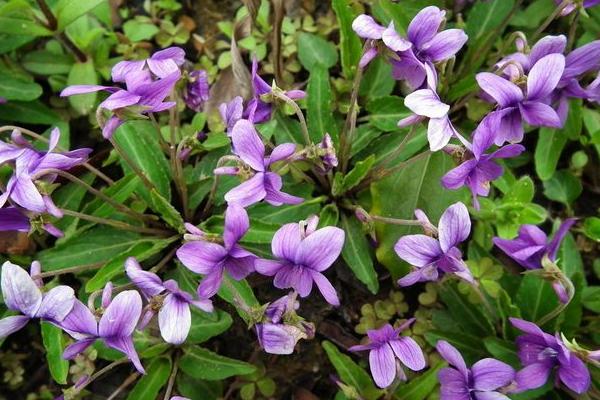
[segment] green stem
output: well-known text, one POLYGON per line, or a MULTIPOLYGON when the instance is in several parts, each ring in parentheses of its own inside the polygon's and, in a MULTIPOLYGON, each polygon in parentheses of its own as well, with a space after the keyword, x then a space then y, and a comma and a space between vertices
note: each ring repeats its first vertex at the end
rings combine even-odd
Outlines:
POLYGON ((120 221, 103 218, 90 215, 70 210, 65 209, 61 209, 61 212, 65 215, 75 217, 92 222, 111 226, 125 230, 138 233, 151 234, 163 236, 167 235, 171 232, 165 230, 152 228, 140 227, 136 226, 120 221))
POLYGON ((386 165, 392 161, 401 154, 401 153, 404 149, 408 143, 411 138, 412 140, 412 138, 416 132, 416 125, 413 125, 408 132, 396 149, 392 152, 382 161, 381 165, 385 166, 386 165))
POLYGON ((420 221, 416 220, 399 219, 374 215, 369 214, 370 218, 374 220, 375 221, 384 223, 389 224, 407 226, 421 226, 422 224, 420 221))
POLYGON ((154 190, 158 191, 152 182, 147 178, 145 174, 140 168, 137 163, 132 160, 126 152, 125 153, 112 136, 109 140, 119 155, 141 180, 145 187, 150 191, 154 190))
POLYGON ((70 273, 76 273, 101 268, 105 263, 94 263, 92 264, 82 265, 58 270, 41 273, 38 275, 32 276, 33 279, 40 278, 42 279, 45 278, 57 276, 70 273))
POLYGON ((184 216, 185 220, 189 219, 188 200, 188 192, 183 173, 182 163, 178 156, 177 145, 177 134, 176 130, 178 125, 178 117, 176 107, 172 107, 169 114, 170 142, 169 149, 170 153, 171 167, 176 187, 181 199, 184 216))
POLYGON ((119 394, 121 393, 137 379, 140 375, 138 372, 134 372, 128 376, 123 382, 107 399, 108 400, 112 400, 116 399, 119 394))
POLYGON ((544 325, 562 313, 570 303, 573 298, 575 291, 575 289, 572 283, 569 279, 565 277, 565 279, 561 279, 561 282, 566 285, 566 290, 569 296, 567 303, 562 303, 559 298, 559 304, 550 312, 545 315, 535 322, 540 327, 544 325))
POLYGON ((540 34, 549 26, 552 21, 558 17, 565 7, 571 3, 571 0, 563 0, 560 4, 553 12, 538 28, 533 35, 531 39, 532 43, 536 41, 540 34))
POLYGON ((310 137, 307 125, 306 120, 303 113, 298 104, 279 90, 273 90, 272 93, 273 96, 283 101, 287 104, 292 107, 296 114, 299 120, 304 140, 306 145, 310 145, 312 143, 310 137))
POLYGON ((178 366, 179 356, 176 356, 174 361, 173 364, 173 368, 167 384, 167 386, 163 400, 168 400, 170 399, 173 388, 178 370, 178 366))
POLYGON ((580 19, 580 10, 581 9, 577 8, 570 22, 570 26, 568 38, 567 51, 571 51, 575 43, 577 27, 580 19))
POLYGON ((358 102, 357 102, 360 85, 362 79, 363 69, 358 66, 356 72, 353 82, 353 86, 351 94, 350 109, 348 112, 344 127, 340 135, 340 168, 342 172, 346 171, 348 165, 354 138, 356 123, 358 112, 358 102))

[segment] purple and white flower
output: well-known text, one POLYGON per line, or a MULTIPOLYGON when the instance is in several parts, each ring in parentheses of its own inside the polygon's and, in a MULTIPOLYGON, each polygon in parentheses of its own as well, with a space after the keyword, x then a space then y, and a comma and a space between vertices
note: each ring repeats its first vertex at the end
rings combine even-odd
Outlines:
POLYGON ((202 111, 204 104, 210 99, 210 87, 208 81, 208 76, 206 70, 194 70, 189 74, 187 86, 183 94, 183 98, 187 106, 192 110, 198 112, 202 111))

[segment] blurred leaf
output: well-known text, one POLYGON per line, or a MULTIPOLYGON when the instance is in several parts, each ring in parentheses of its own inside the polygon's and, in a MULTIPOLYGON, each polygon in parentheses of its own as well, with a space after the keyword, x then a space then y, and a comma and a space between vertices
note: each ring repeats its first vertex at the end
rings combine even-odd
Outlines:
POLYGON ((360 39, 354 32, 352 28, 352 22, 357 16, 349 0, 332 0, 332 8, 336 14, 340 30, 340 45, 342 72, 344 77, 348 79, 353 77, 362 53, 362 45, 360 39))
POLYGON ((178 393, 192 400, 218 400, 222 398, 223 394, 223 382, 219 381, 210 381, 195 379, 185 374, 178 374, 176 380, 178 393))
POLYGON ((99 5, 105 2, 107 0, 59 0, 54 8, 54 12, 57 18, 59 31, 61 31, 73 22, 83 15, 89 12, 99 5))
POLYGON ((306 116, 309 134, 311 140, 316 143, 320 142, 326 133, 329 133, 336 143, 338 136, 338 131, 333 114, 332 106, 333 100, 332 93, 329 81, 329 74, 326 68, 315 66, 310 73, 307 89, 307 116, 306 116))
POLYGON ((567 137, 562 130, 541 127, 539 131, 539 135, 534 157, 535 161, 535 166, 537 174, 542 180, 547 180, 551 178, 555 171, 563 149, 567 141, 567 137))
POLYGON ((175 229, 182 234, 186 232, 183 219, 179 212, 171 204, 168 200, 167 200, 154 189, 153 188, 150 192, 152 203, 152 207, 161 217, 168 225, 175 229))
POLYGON ((295 205, 285 205, 278 207, 275 209, 268 204, 259 204, 252 207, 249 211, 250 218, 258 218, 264 222, 274 224, 284 224, 306 219, 313 214, 318 214, 321 208, 320 204, 326 199, 320 195, 319 197, 311 198, 306 200, 302 203, 295 205))
POLYGON ((510 365, 514 368, 519 368, 521 364, 515 347, 514 343, 503 340, 496 337, 488 337, 484 339, 484 344, 486 349, 493 357, 510 365))
POLYGON ((582 192, 582 185, 579 179, 572 175, 569 171, 562 170, 556 172, 550 179, 544 182, 544 195, 551 200, 563 203, 568 206, 580 196, 582 192))
POLYGON ((343 258, 358 279, 367 286, 368 289, 374 294, 378 293, 379 285, 377 274, 374 267, 369 243, 362 229, 362 224, 353 216, 347 216, 342 213, 340 227, 343 229, 346 235, 342 253, 343 258))
POLYGON ((368 174, 373 166, 375 162, 375 156, 371 155, 365 159, 357 162, 356 163, 351 171, 350 171, 344 176, 342 186, 342 193, 352 189, 360 184, 363 180, 368 174))
POLYGON ((368 373, 358 365, 348 356, 340 352, 338 348, 332 343, 328 341, 323 341, 322 345, 330 361, 333 365, 342 380, 345 384, 353 386, 366 400, 377 400, 383 393, 382 391, 376 388, 368 373))
POLYGON ((62 385, 66 384, 69 370, 69 361, 65 360, 62 356, 65 346, 61 329, 48 322, 42 321, 41 324, 42 342, 46 351, 46 360, 52 377, 57 383, 62 385))
POLYGON ((150 21, 143 21, 135 19, 127 20, 123 25, 123 31, 126 37, 133 42, 138 42, 152 39, 160 30, 157 26, 150 21))
POLYGON ((600 313, 600 286, 590 286, 583 289, 583 293, 582 298, 583 306, 589 310, 596 313, 600 313))
POLYGON ((338 59, 337 51, 335 45, 319 36, 313 34, 302 32, 298 38, 298 57, 300 62, 304 68, 311 72, 315 68, 320 67, 326 69, 333 67, 337 63, 338 59))
POLYGON ((520 10, 510 21, 509 24, 513 26, 534 29, 538 27, 543 21, 546 18, 550 15, 557 5, 553 0, 534 0, 524 10, 520 10))
POLYGON ((516 301, 522 313, 523 319, 534 322, 539 320, 558 306, 558 302, 557 297, 549 283, 536 276, 530 275, 524 275, 516 295, 516 301))
POLYGON ((62 75, 67 74, 71 71, 74 61, 72 56, 65 54, 59 54, 44 50, 38 50, 26 53, 21 61, 24 68, 33 73, 43 75, 54 75, 58 74, 62 75))
POLYGON ((292 119, 284 115, 280 111, 275 111, 274 118, 277 123, 277 127, 274 130, 274 134, 277 144, 286 143, 290 142, 293 143, 304 143, 299 122, 292 119))
POLYGON ((61 120, 59 115, 54 111, 42 103, 36 100, 36 101, 29 102, 11 101, 5 104, 0 105, 0 120, 26 123, 31 124, 36 124, 51 125, 61 120))
POLYGON ((328 204, 322 208, 319 217, 319 223, 318 227, 320 228, 328 226, 335 226, 338 224, 339 216, 339 211, 335 203, 331 203, 333 204, 328 204))
POLYGON ((369 122, 374 126, 385 132, 391 132, 400 130, 397 125, 398 121, 410 115, 410 111, 404 106, 404 100, 397 96, 386 96, 371 100, 367 103, 366 108, 369 113, 367 117, 369 122))
POLYGON ((487 315, 482 310, 483 306, 470 303, 467 297, 460 293, 454 285, 447 284, 438 288, 438 293, 443 302, 459 325, 467 332, 484 337, 494 334, 494 325, 487 315))
MULTIPOLYGON (((67 79, 67 85, 98 85, 98 79, 92 58, 84 63, 75 63, 72 67, 67 79)), ((73 96, 68 97, 69 102, 74 109, 81 115, 87 115, 94 108, 97 97, 97 92, 90 93, 73 96)))
POLYGON ((146 368, 146 372, 135 385, 127 397, 127 400, 135 400, 156 399, 161 389, 167 382, 170 375, 172 364, 170 358, 160 357, 151 360, 149 364, 146 368))
MULTIPOLYGON (((107 186, 101 190, 104 194, 119 203, 125 203, 141 183, 140 178, 135 175, 126 175, 111 185, 107 186)), ((88 203, 84 209, 84 213, 103 218, 113 216, 119 211, 115 210, 110 204, 99 198, 97 198, 88 203)))
POLYGON ((235 307, 241 318, 248 322, 249 320, 249 316, 245 310, 240 306, 236 300, 236 296, 242 299, 247 306, 252 307, 257 307, 260 305, 251 287, 245 279, 237 281, 228 276, 224 276, 224 282, 219 289, 218 296, 235 307))
POLYGON ((375 127, 370 124, 362 124, 356 128, 355 135, 355 139, 352 144, 352 149, 351 154, 352 158, 367 146, 374 140, 378 138, 383 132, 379 129, 375 127))
POLYGON ((49 36, 53 33, 35 21, 28 19, 16 17, 4 16, 0 16, 0 33, 11 35, 22 35, 24 32, 31 36, 49 36))
POLYGON ((396 400, 425 400, 438 386, 438 373, 442 368, 448 365, 444 362, 439 362, 409 382, 399 386, 394 393, 392 398, 396 400))
POLYGON ((600 241, 600 218, 596 217, 587 217, 584 222, 584 232, 587 237, 591 239, 596 241, 600 241))
POLYGON ((190 331, 185 343, 196 344, 204 342, 226 331, 232 325, 232 318, 228 313, 221 310, 216 310, 212 313, 207 313, 191 306, 191 312, 192 318, 190 331))
POLYGON ((390 95, 396 84, 395 80, 391 79, 392 73, 392 67, 389 62, 381 57, 378 57, 370 62, 366 70, 362 79, 359 94, 369 100, 390 95))
POLYGON ((238 360, 225 357, 198 346, 185 348, 184 354, 179 361, 180 369, 186 374, 194 378, 209 380, 221 380, 232 376, 241 375, 246 375, 255 372, 256 367, 251 364, 238 360))
POLYGON ((20 101, 29 101, 34 100, 41 96, 43 91, 41 86, 37 83, 16 78, 16 77, 3 74, 0 74, 0 97, 2 97, 9 101, 15 100, 20 101))
MULTIPOLYGON (((75 183, 68 183, 70 184, 62 185, 60 188, 53 192, 52 196, 53 200, 58 207, 64 209, 74 210, 76 211, 80 209, 80 205, 87 193, 86 189, 75 183)), ((77 218, 69 216, 63 216, 54 223, 55 226, 60 229, 68 236, 68 232, 64 232, 71 227, 75 227, 78 220, 77 218)), ((96 177, 96 176, 90 173, 88 173, 79 178, 89 184, 93 183, 96 177)))

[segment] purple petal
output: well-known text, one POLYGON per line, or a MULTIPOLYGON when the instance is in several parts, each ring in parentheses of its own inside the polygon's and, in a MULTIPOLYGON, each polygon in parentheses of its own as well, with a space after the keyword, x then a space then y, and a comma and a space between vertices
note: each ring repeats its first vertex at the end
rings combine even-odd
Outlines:
POLYGON ((475 400, 511 400, 509 397, 501 393, 497 392, 475 392, 473 393, 475 400))
POLYGON ((528 334, 536 336, 544 337, 545 333, 541 329, 541 328, 532 322, 517 318, 512 318, 512 317, 508 319, 514 327, 528 334))
POLYGON ((435 35, 433 39, 426 43, 422 51, 424 51, 433 62, 439 62, 448 59, 456 54, 461 49, 468 39, 468 36, 460 29, 447 29, 435 35))
POLYGON ((575 393, 580 394, 587 392, 591 384, 591 379, 590 374, 584 362, 575 355, 573 354, 570 358, 568 364, 561 364, 558 370, 558 376, 563 383, 570 389, 574 391, 575 393))
POLYGON ((437 33, 441 24, 445 17, 445 11, 441 11, 438 7, 430 6, 423 9, 413 18, 408 27, 407 32, 408 38, 414 45, 418 49, 433 38, 437 33))
POLYGON ((200 298, 206 299, 210 298, 216 294, 220 288, 223 278, 224 268, 220 267, 216 268, 204 277, 200 283, 197 289, 197 293, 200 298))
POLYGON ((450 108, 449 105, 442 103, 436 93, 430 89, 420 89, 406 96, 404 102, 405 106, 417 115, 424 116, 431 118, 440 118, 446 116, 450 108))
POLYGON ((257 272, 263 275, 272 276, 276 274, 280 269, 286 265, 286 264, 277 261, 262 259, 258 259, 254 261, 254 266, 257 272))
POLYGON ((364 52, 359 61, 359 68, 363 69, 366 68, 369 63, 378 55, 378 51, 377 47, 371 47, 364 51, 364 52))
POLYGON ((35 316, 42 302, 42 293, 28 273, 22 268, 8 261, 2 265, 1 286, 4 301, 8 308, 15 311, 19 311, 32 318, 35 316))
POLYGON ((75 95, 91 93, 103 90, 113 91, 117 89, 108 86, 92 85, 74 85, 66 88, 60 93, 60 97, 65 97, 75 95))
POLYGON ((267 194, 265 187, 265 173, 256 173, 253 177, 237 186, 226 193, 224 197, 229 204, 235 203, 242 207, 246 207, 259 202, 264 199, 267 194))
POLYGON ((511 144, 503 147, 490 154, 489 159, 500 158, 510 158, 515 157, 519 155, 524 151, 525 151, 525 147, 521 145, 515 144, 511 144))
POLYGON ((126 273, 129 278, 142 292, 148 298, 158 295, 165 290, 162 280, 156 274, 149 271, 144 271, 138 262, 134 257, 129 257, 125 263, 125 267, 126 273))
POLYGON ((296 145, 292 143, 285 143, 277 146, 273 149, 269 158, 269 164, 279 161, 284 160, 288 158, 294 154, 296 147, 296 145))
POLYGON ((239 120, 234 126, 232 132, 232 141, 236 154, 246 163, 256 171, 263 172, 265 168, 265 148, 261 139, 254 126, 254 124, 247 120, 239 120))
POLYGON ((313 277, 309 269, 298 266, 294 266, 286 265, 277 272, 273 281, 274 286, 281 289, 285 289, 292 288, 296 290, 301 297, 306 297, 310 294, 312 289, 313 277))
POLYGON ((486 72, 476 74, 476 79, 481 89, 494 99, 501 107, 507 107, 515 104, 523 100, 523 94, 521 89, 517 85, 495 74, 486 72))
POLYGON ((409 273, 397 281, 397 284, 402 287, 410 286, 418 282, 429 281, 436 281, 439 275, 436 265, 431 265, 414 271, 409 273))
POLYGON ((383 31, 382 36, 382 40, 387 47, 392 50, 398 52, 407 50, 411 48, 412 44, 408 41, 399 35, 395 29, 393 20, 391 21, 388 27, 383 31))
POLYGON ((519 108, 507 108, 507 109, 495 111, 501 115, 497 137, 496 135, 495 144, 499 146, 507 142, 516 143, 522 141, 524 133, 521 114, 519 108))
POLYGON ((185 55, 183 49, 176 47, 172 47, 160 51, 153 54, 152 57, 146 60, 149 68, 154 74, 160 78, 163 78, 175 72, 179 71, 179 65, 183 64, 185 55))
POLYGON ((122 108, 136 104, 141 100, 141 96, 124 90, 120 90, 106 98, 102 103, 98 104, 100 108, 104 108, 110 110, 114 110, 120 108, 122 108))
POLYGON ((121 126, 121 125, 125 122, 116 116, 112 116, 107 122, 102 129, 102 136, 106 139, 110 139, 113 135, 117 128, 121 126))
POLYGON ((442 177, 441 182, 445 188, 455 190, 465 185, 467 179, 478 163, 476 159, 472 159, 466 161, 457 167, 449 171, 442 177))
POLYGON ((482 391, 492 391, 509 384, 515 379, 515 372, 512 367, 500 361, 490 358, 486 358, 479 361, 472 366, 472 370, 473 388, 482 391))
POLYGON ((567 39, 565 35, 561 35, 553 36, 549 35, 540 39, 536 43, 531 49, 529 56, 531 65, 533 65, 542 58, 548 55, 556 53, 560 54, 564 53, 566 47, 567 39))
POLYGON ((139 373, 144 374, 145 371, 141 363, 138 355, 136 351, 131 337, 127 336, 128 337, 111 337, 103 339, 106 345, 119 351, 125 354, 130 360, 134 365, 136 369, 139 373))
POLYGON ((177 65, 182 65, 185 61, 185 52, 183 49, 176 46, 172 46, 156 52, 151 56, 151 60, 160 60, 171 59, 177 65))
POLYGON ((565 65, 565 57, 561 54, 550 54, 540 59, 531 69, 528 75, 527 84, 527 98, 530 100, 542 99, 548 96, 556 87, 563 73, 565 65))
POLYGON ((416 58, 411 50, 406 51, 401 53, 400 60, 391 59, 393 69, 392 72, 394 79, 399 80, 406 80, 408 84, 413 90, 421 87, 426 77, 426 72, 424 64, 416 58))
POLYGON ((296 261, 296 254, 298 253, 302 239, 302 234, 300 226, 298 223, 290 223, 284 225, 279 229, 275 233, 272 240, 272 252, 274 256, 280 259, 292 261, 296 261))
POLYGON ((362 15, 357 16, 353 22, 352 27, 356 34, 362 38, 367 39, 381 39, 382 35, 386 28, 376 23, 372 17, 365 14, 360 14, 362 15))
POLYGON ((28 175, 22 174, 9 182, 7 189, 10 194, 11 199, 20 206, 28 210, 43 213, 47 211, 45 202, 34 183, 28 175))
POLYGON ((176 295, 170 294, 164 298, 163 305, 158 314, 158 320, 161 336, 168 343, 178 345, 184 343, 191 327, 191 314, 188 303, 179 300, 176 295))
POLYGON ((460 372, 451 368, 442 368, 438 373, 438 379, 441 385, 440 392, 440 400, 472 400, 469 391, 468 383, 464 375, 460 372))
POLYGON ((125 82, 127 77, 142 71, 145 65, 145 60, 138 60, 136 61, 122 61, 114 65, 111 71, 111 77, 114 82, 125 82))
POLYGON ((244 235, 248 231, 250 224, 247 212, 244 208, 234 203, 229 205, 225 213, 225 224, 223 238, 225 246, 228 249, 232 248, 244 235))
POLYGON ((210 313, 214 312, 214 307, 212 301, 209 299, 198 299, 196 300, 192 300, 191 299, 190 304, 199 309, 205 312, 210 313))
POLYGON ((330 282, 322 273, 318 272, 312 272, 312 278, 317 286, 320 292, 328 303, 336 307, 340 306, 340 302, 336 290, 330 282))
POLYGON ((30 225, 29 218, 24 214, 16 207, 9 207, 5 208, 0 208, 0 231, 13 231, 28 232, 30 229, 30 225))
POLYGON ((60 285, 52 289, 43 295, 43 299, 40 307, 36 315, 37 317, 51 321, 60 322, 64 320, 71 311, 74 305, 75 296, 74 291, 71 287, 60 285))
POLYGON ((390 341, 389 343, 396 356, 405 366, 414 371, 422 370, 427 365, 422 350, 415 340, 406 336, 395 340, 390 341))
POLYGON ((459 351, 453 346, 449 343, 443 340, 439 340, 436 345, 436 348, 441 357, 447 361, 450 365, 454 367, 462 374, 464 378, 468 377, 468 370, 465 363, 463 358, 459 351))
POLYGON ((179 248, 176 253, 178 258, 183 264, 185 266, 192 271, 201 274, 207 274, 213 270, 227 255, 227 250, 218 244, 204 241, 194 241, 186 243, 179 248))
POLYGON ((525 121, 532 126, 541 126, 557 128, 561 128, 562 126, 561 119, 553 108, 541 102, 530 102, 528 101, 518 105, 522 116, 525 121))
POLYGON ((104 338, 121 337, 130 337, 133 333, 141 315, 142 307, 142 300, 139 293, 133 290, 127 290, 117 294, 105 311, 100 320, 98 327, 99 336, 104 338))
POLYGON ((64 330, 75 339, 80 340, 90 336, 97 336, 98 333, 97 322, 91 311, 82 302, 77 299, 75 299, 72 310, 67 316, 59 325, 64 330))
POLYGON ((235 280, 240 280, 246 278, 250 274, 255 271, 254 264, 257 256, 251 255, 253 256, 241 257, 240 258, 228 257, 224 263, 224 267, 228 274, 235 280))
POLYGON ((555 261, 561 243, 571 227, 575 224, 576 220, 575 218, 569 218, 562 222, 559 228, 553 237, 548 247, 548 257, 553 261, 555 261))
POLYGON ((283 186, 283 182, 281 176, 275 173, 271 172, 267 172, 265 175, 264 187, 266 192, 265 201, 274 206, 280 206, 284 204, 301 204, 304 200, 303 198, 295 196, 285 193, 280 190, 283 186))
POLYGON ((219 106, 219 110, 221 117, 223 121, 226 125, 228 136, 231 136, 231 131, 236 122, 242 118, 243 110, 243 100, 241 96, 237 96, 228 103, 224 103, 219 106))
POLYGON ((452 125, 450 119, 446 116, 440 118, 433 118, 429 120, 428 127, 427 136, 431 151, 436 151, 440 150, 448 144, 450 140, 456 133, 456 131, 452 125))
POLYGON ((75 342, 66 347, 62 355, 63 359, 70 360, 75 358, 79 354, 86 350, 89 347, 94 344, 96 338, 90 338, 81 340, 75 342))
POLYGON ((565 62, 566 65, 564 73, 563 79, 572 77, 576 77, 589 71, 597 71, 600 67, 600 41, 596 40, 570 52, 566 57, 565 62))
POLYGON ((16 316, 10 316, 0 319, 0 339, 8 336, 13 333, 18 331, 24 327, 30 321, 30 317, 21 315, 16 316))
POLYGON ((449 207, 442 215, 438 224, 439 236, 439 241, 441 249, 445 252, 449 251, 453 247, 457 246, 469 236, 471 228, 471 223, 468 211, 464 203, 458 202, 449 207))
POLYGON ((552 365, 541 363, 535 363, 525 367, 516 373, 517 390, 520 392, 527 390, 535 389, 544 385, 547 381, 552 370, 552 365))
POLYGON ((335 227, 325 227, 314 232, 301 241, 295 260, 298 263, 320 272, 324 271, 332 265, 335 260, 339 257, 343 247, 345 238, 345 234, 342 229, 335 227))
POLYGON ((394 247, 395 251, 400 258, 408 263, 417 267, 423 267, 430 264, 436 260, 442 253, 440 246, 438 241, 428 236, 420 234, 408 235, 400 238, 394 247))
POLYGON ((256 330, 260 345, 266 352, 270 354, 285 355, 292 354, 297 342, 302 336, 307 337, 301 330, 295 327, 281 324, 275 324, 265 323, 263 324, 256 324, 256 330))
POLYGON ((369 362, 371 374, 377 386, 383 388, 390 386, 393 382, 396 376, 396 367, 394 353, 389 345, 385 345, 375 349, 371 350, 369 354, 369 362))

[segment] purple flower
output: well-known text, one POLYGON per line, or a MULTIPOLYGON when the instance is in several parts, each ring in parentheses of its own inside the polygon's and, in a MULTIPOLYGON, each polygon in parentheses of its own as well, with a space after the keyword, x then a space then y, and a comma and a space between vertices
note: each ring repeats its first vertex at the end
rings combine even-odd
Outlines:
POLYGON ((4 302, 10 311, 19 311, 22 315, 8 316, 0 320, 0 338, 3 338, 23 328, 31 319, 38 318, 57 324, 64 320, 73 307, 75 298, 73 289, 67 286, 61 285, 54 288, 45 293, 40 290, 41 280, 35 280, 31 277, 37 275, 42 271, 39 262, 34 261, 31 266, 31 275, 19 266, 7 261, 2 265, 1 286, 4 302))
POLYGON ((519 357, 524 368, 517 372, 516 378, 519 392, 537 388, 545 384, 551 372, 556 369, 557 373, 557 380, 576 393, 581 394, 588 390, 591 380, 589 372, 584 363, 577 355, 568 349, 558 335, 553 336, 544 332, 535 323, 516 318, 508 318, 513 326, 525 333, 516 339, 519 357))
MULTIPOLYGON (((441 273, 454 274, 469 282, 473 282, 473 278, 468 268, 462 259, 462 252, 456 247, 470 235, 471 223, 467 207, 463 203, 459 202, 450 206, 441 216, 438 227, 438 239, 421 234, 409 235, 400 238, 393 248, 401 259, 416 267, 414 271, 409 273, 398 281, 399 286, 409 286, 421 281, 436 281, 441 273)), ((427 226, 432 226, 421 211, 417 210, 415 214, 419 216, 422 223, 427 226)))
POLYGON ((422 370, 427 365, 422 350, 416 342, 411 338, 407 336, 400 336, 400 333, 413 323, 415 319, 413 318, 402 324, 398 329, 394 329, 389 323, 379 329, 369 330, 367 333, 369 340, 368 344, 364 345, 357 345, 349 348, 350 351, 360 351, 369 350, 369 363, 371 374, 378 387, 383 388, 390 386, 397 376, 402 380, 406 380, 406 376, 402 368, 396 359, 411 370, 416 371, 422 370))
POLYGON ((227 103, 222 103, 219 107, 219 112, 222 119, 226 126, 226 131, 228 136, 232 136, 231 135, 232 130, 235 125, 242 117, 244 111, 243 104, 243 100, 241 96, 237 96, 227 103))
POLYGON ((223 236, 223 245, 201 239, 188 242, 181 246, 177 251, 177 257, 187 268, 196 273, 205 275, 198 288, 198 296, 202 299, 207 299, 216 294, 220 287, 225 271, 235 280, 241 280, 254 271, 254 262, 257 257, 240 246, 238 242, 249 229, 249 218, 245 210, 240 205, 230 204, 225 213, 225 224, 223 236))
POLYGON ((365 68, 369 63, 379 52, 378 43, 380 41, 390 50, 395 52, 408 50, 412 45, 411 43, 399 35, 395 29, 393 21, 389 24, 387 28, 380 25, 370 16, 361 13, 353 22, 352 27, 356 34, 360 37, 368 40, 368 46, 359 63, 360 68, 365 68))
POLYGON ((294 288, 302 298, 310 295, 314 282, 327 302, 335 306, 339 306, 339 300, 335 289, 323 274, 340 255, 345 239, 345 234, 343 230, 336 227, 327 227, 316 230, 319 218, 313 217, 307 222, 284 224, 275 234, 272 241, 272 253, 278 260, 257 259, 255 265, 257 272, 269 276, 274 276, 274 286, 281 289, 294 288))
POLYGON ((191 326, 191 317, 190 306, 194 306, 206 312, 213 312, 212 300, 202 299, 194 299, 193 296, 179 289, 177 282, 171 279, 164 282, 155 274, 149 271, 144 271, 134 257, 129 257, 125 263, 126 272, 131 281, 141 290, 143 295, 152 303, 149 311, 150 315, 145 315, 144 320, 149 320, 155 311, 155 305, 160 307, 158 314, 158 321, 161 335, 166 342, 178 345, 183 343, 186 339, 189 333, 191 326))
POLYGON ((0 208, 0 231, 10 231, 29 232, 31 225, 29 219, 19 208, 10 206, 12 207, 0 208))
POLYGON ((183 98, 187 106, 191 109, 197 112, 201 111, 205 103, 210 98, 210 89, 208 81, 208 76, 205 70, 194 70, 189 75, 189 80, 185 91, 183 95, 183 98))
POLYGON ((493 240, 494 244, 515 261, 527 269, 538 269, 542 268, 542 258, 547 255, 550 261, 555 261, 560 244, 571 227, 577 220, 573 218, 565 220, 560 226, 553 238, 549 241, 547 235, 540 229, 536 226, 527 224, 520 227, 518 235, 515 239, 509 240, 496 237, 493 240))
POLYGON ((279 206, 283 204, 300 204, 304 199, 281 192, 283 184, 281 176, 269 170, 270 165, 275 162, 287 159, 295 153, 296 144, 287 143, 276 146, 269 157, 265 156, 265 147, 252 122, 242 119, 235 124, 232 131, 232 143, 234 153, 246 164, 243 169, 227 167, 217 168, 214 172, 218 174, 245 175, 252 174, 251 178, 226 193, 225 200, 230 204, 234 203, 244 207, 254 204, 263 200, 274 206, 279 206))
POLYGON ((8 150, 3 152, 8 159, 9 155, 13 158, 4 161, 14 161, 15 169, 12 176, 7 183, 6 190, 0 197, 0 207, 4 206, 9 199, 24 209, 38 213, 48 213, 59 218, 63 214, 54 204, 49 195, 41 192, 35 181, 46 184, 54 183, 57 175, 50 170, 54 169, 67 170, 84 162, 92 149, 81 149, 63 153, 54 153, 60 137, 60 131, 56 128, 51 131, 48 152, 38 152, 17 133, 13 132, 13 140, 20 145, 22 151, 8 150))
POLYGON ((443 368, 438 373, 438 378, 441 385, 440 400, 510 400, 502 391, 508 390, 507 386, 512 384, 515 378, 515 371, 511 366, 492 358, 486 358, 476 362, 469 370, 463 358, 456 348, 444 340, 439 340, 435 346, 439 353, 449 364, 453 368, 443 368))
POLYGON ((95 92, 103 90, 112 93, 98 107, 116 113, 106 123, 103 128, 103 134, 104 138, 110 138, 123 121, 119 114, 119 110, 126 107, 138 107, 134 109, 141 114, 152 112, 160 112, 175 106, 175 102, 171 101, 165 102, 165 98, 170 94, 181 75, 179 66, 183 61, 182 49, 177 48, 169 48, 154 54, 150 59, 138 61, 123 61, 115 65, 112 70, 113 82, 125 82, 126 89, 114 87, 95 85, 76 85, 68 87, 61 92, 61 97, 95 92))
POLYGON ((559 53, 545 56, 535 63, 529 72, 527 79, 527 89, 525 95, 521 88, 512 82, 492 73, 485 72, 477 74, 476 79, 481 89, 495 100, 500 107, 485 118, 491 118, 490 123, 493 130, 498 132, 495 141, 495 145, 501 145, 506 142, 521 142, 524 132, 522 120, 533 126, 544 126, 558 128, 562 126, 560 118, 555 110, 548 104, 550 96, 560 81, 565 65, 565 57, 559 53))
POLYGON ((407 29, 407 37, 412 46, 408 50, 398 52, 399 58, 392 58, 393 75, 396 79, 405 80, 411 88, 416 89, 422 87, 430 73, 435 74, 434 64, 448 60, 456 54, 469 39, 462 29, 449 29, 438 32, 445 18, 445 12, 434 6, 430 6, 423 9, 414 17, 407 29))
POLYGON ((0 97, 0 105, 2 104, 6 104, 8 102, 7 99, 1 96, 0 97))
MULTIPOLYGON (((571 13, 575 10, 577 6, 577 2, 575 1, 571 1, 561 12, 561 16, 565 16, 571 13)), ((596 5, 600 4, 600 0, 583 0, 582 4, 581 2, 583 8, 589 8, 596 5)), ((560 5, 563 1, 564 0, 554 0, 557 5, 560 5)))
POLYGON ((500 177, 503 172, 502 166, 496 163, 494 159, 516 157, 526 149, 522 146, 517 144, 511 144, 498 149, 490 154, 483 153, 493 144, 495 136, 495 132, 490 125, 490 119, 484 119, 478 127, 473 136, 473 142, 472 151, 467 150, 466 155, 466 160, 462 164, 446 173, 443 177, 441 181, 445 188, 455 190, 465 186, 469 188, 472 194, 475 208, 479 210, 479 204, 477 196, 488 196, 490 188, 490 182, 500 177))
POLYGON ((332 140, 330 134, 326 133, 318 147, 322 152, 321 159, 324 169, 323 173, 329 171, 338 166, 338 159, 336 153, 335 147, 332 140))
POLYGON ((133 290, 127 290, 116 295, 112 301, 103 297, 103 305, 104 311, 98 323, 91 310, 78 300, 75 300, 72 311, 60 324, 61 328, 77 341, 68 346, 62 355, 66 359, 71 359, 89 347, 98 339, 102 340, 107 346, 125 354, 140 373, 145 373, 134 346, 132 337, 141 315, 142 309, 142 300, 140 294, 133 290))

